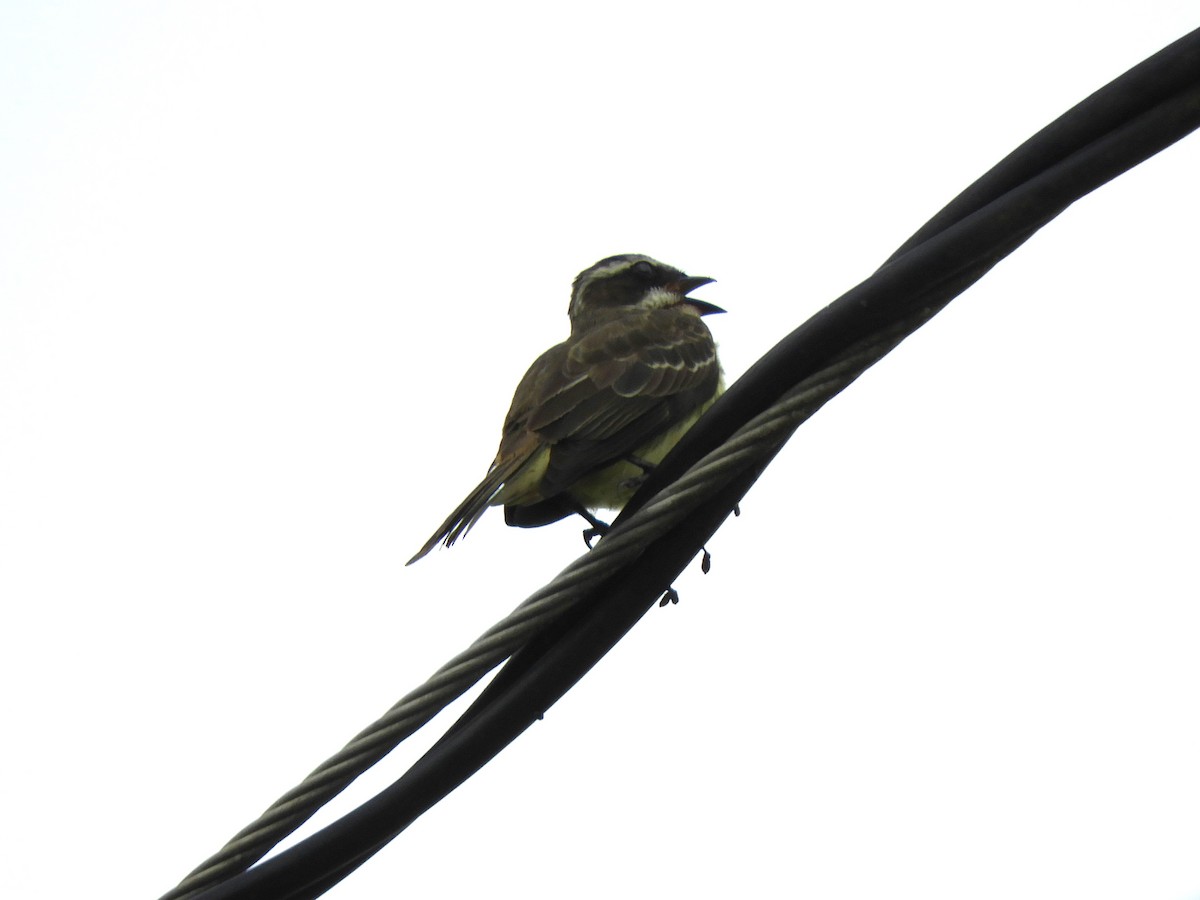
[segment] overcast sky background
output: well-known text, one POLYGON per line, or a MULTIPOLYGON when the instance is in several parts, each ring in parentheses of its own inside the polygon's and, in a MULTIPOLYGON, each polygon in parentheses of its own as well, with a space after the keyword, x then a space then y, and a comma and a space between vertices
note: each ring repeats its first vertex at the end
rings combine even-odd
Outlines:
MULTIPOLYGON (((931 214, 1038 128, 1200 22, 1196 3, 1014 2, 997 9, 919 0, 803 12, 783 2, 603 4, 6 3, 0 11, 0 662, 5 710, 1 896, 155 897, 583 550, 577 523, 511 531, 494 511, 461 544, 406 569, 403 564, 488 467, 512 390, 531 359, 564 336, 570 279, 601 256, 638 251, 718 281, 697 294, 730 310, 710 320, 732 380, 785 333, 869 274, 931 214)), ((1196 401, 1200 138, 1193 136, 1075 205, 804 426, 711 544, 712 574, 685 573, 680 606, 654 611, 536 727, 328 896, 335 897, 757 897, 1200 898, 1200 600, 1196 401)), ((401 772, 420 740, 336 803, 344 812, 401 772)))

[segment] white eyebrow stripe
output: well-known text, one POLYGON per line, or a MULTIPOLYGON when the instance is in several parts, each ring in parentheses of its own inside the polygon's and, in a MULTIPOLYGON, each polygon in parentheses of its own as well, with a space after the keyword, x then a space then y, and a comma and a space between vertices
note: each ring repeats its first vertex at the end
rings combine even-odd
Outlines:
POLYGON ((621 258, 616 258, 599 268, 595 268, 589 275, 587 282, 589 283, 599 277, 605 277, 616 274, 629 269, 640 262, 648 262, 653 265, 666 268, 663 264, 647 256, 641 255, 628 255, 621 258))

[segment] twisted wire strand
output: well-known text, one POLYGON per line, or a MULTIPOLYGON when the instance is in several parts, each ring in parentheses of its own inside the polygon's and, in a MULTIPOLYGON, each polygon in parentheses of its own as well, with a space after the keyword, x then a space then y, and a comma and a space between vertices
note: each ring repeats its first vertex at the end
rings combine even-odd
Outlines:
MULTIPOLYGON (((755 464, 764 465, 800 424, 922 322, 883 330, 845 353, 824 370, 804 380, 637 511, 631 510, 598 545, 408 696, 313 773, 163 899, 177 900, 228 878, 253 863, 352 780, 572 604, 580 585, 602 583, 643 553, 704 498, 755 464)), ((986 251, 986 257, 965 256, 955 273, 942 272, 943 285, 925 287, 932 306, 912 317, 924 321, 1070 203, 1188 133, 1200 111, 1195 74, 1200 61, 1196 31, 1137 66, 1038 133, 957 198, 900 249, 884 268, 918 245, 930 243, 976 217, 985 224, 937 247, 952 256, 986 251), (1024 226, 1006 231, 1009 218, 1024 226)), ((902 295, 934 262, 929 253, 887 285, 902 295)), ((308 883, 318 893, 341 876, 308 883)), ((764 372, 778 377, 779 368, 766 367, 764 372)), ((760 377, 753 389, 765 387, 760 377)))
POLYGON ((645 551, 649 544, 669 531, 694 508, 754 462, 777 451, 798 426, 930 316, 932 311, 922 314, 919 322, 908 321, 884 330, 852 348, 822 370, 796 386, 648 502, 642 509, 584 554, 401 700, 287 793, 164 896, 161 900, 183 900, 248 868, 311 817, 321 807, 556 618, 566 612, 579 597, 645 551))

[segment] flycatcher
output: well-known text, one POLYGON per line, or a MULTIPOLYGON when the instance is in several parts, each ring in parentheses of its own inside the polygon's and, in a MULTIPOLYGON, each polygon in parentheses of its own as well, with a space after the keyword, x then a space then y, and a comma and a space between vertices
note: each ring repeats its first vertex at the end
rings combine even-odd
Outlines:
POLYGON ((596 527, 599 523, 587 510, 622 508, 650 469, 654 468, 725 388, 713 337, 700 316, 725 310, 687 295, 715 279, 687 274, 640 254, 607 257, 579 274, 575 279, 568 311, 572 331, 568 339, 546 351, 533 363, 516 389, 504 426, 498 452, 488 474, 449 516, 408 564, 418 561, 440 542, 450 546, 473 526, 489 506, 504 505, 506 523, 527 528, 546 524, 578 512, 596 527))

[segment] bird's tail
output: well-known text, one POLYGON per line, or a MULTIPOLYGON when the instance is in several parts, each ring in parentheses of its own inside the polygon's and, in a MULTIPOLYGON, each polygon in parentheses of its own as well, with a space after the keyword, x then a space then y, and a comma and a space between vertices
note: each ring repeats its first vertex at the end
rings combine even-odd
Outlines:
POLYGON ((530 461, 528 456, 519 456, 494 466, 480 483, 455 509, 423 546, 405 565, 411 565, 425 556, 440 542, 449 547, 460 537, 465 535, 480 518, 507 481, 511 479, 530 461))

